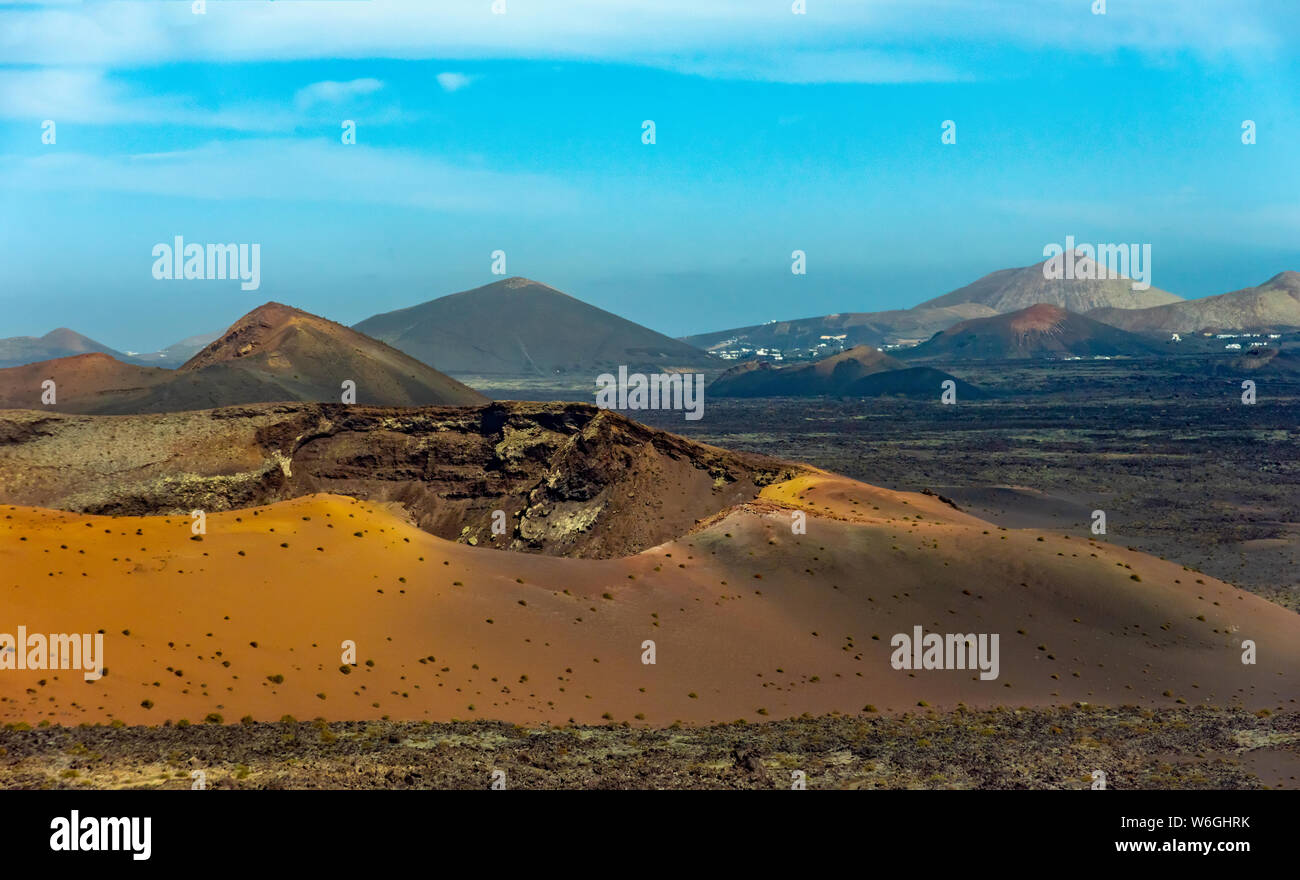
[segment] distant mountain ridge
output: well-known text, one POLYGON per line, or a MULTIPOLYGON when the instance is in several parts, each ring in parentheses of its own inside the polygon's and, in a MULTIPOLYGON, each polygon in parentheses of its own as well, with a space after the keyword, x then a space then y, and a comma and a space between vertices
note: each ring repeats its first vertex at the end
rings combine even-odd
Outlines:
POLYGON ((0 339, 0 369, 89 353, 103 353, 123 362, 141 365, 176 368, 216 338, 219 334, 204 334, 190 337, 156 352, 136 353, 119 351, 68 328, 58 328, 41 337, 13 337, 0 339))
POLYGON ((220 333, 207 333, 189 337, 155 352, 130 354, 126 359, 132 362, 147 366, 179 367, 205 347, 220 337, 220 333))
POLYGON ((1157 333, 1190 332, 1205 330, 1247 330, 1278 329, 1300 327, 1300 272, 1284 271, 1257 286, 1227 293, 1174 303, 1137 311, 1109 308, 1098 309, 1088 313, 1088 317, 1133 332, 1157 333))
POLYGON ((903 340, 927 339, 936 332, 963 320, 997 313, 985 305, 964 303, 948 307, 917 309, 843 313, 756 325, 683 337, 683 341, 709 351, 718 351, 745 345, 754 348, 775 348, 785 352, 799 352, 815 356, 816 352, 860 345, 879 346, 903 340))
POLYGON ((67 328, 58 328, 40 337, 23 336, 0 339, 0 368, 19 366, 24 364, 88 353, 101 353, 125 360, 127 356, 109 347, 67 328))
MULTIPOLYGON (((832 350, 839 346, 905 344, 926 339, 963 321, 1017 311, 1043 302, 1080 314, 1102 307, 1135 310, 1182 301, 1180 297, 1157 288, 1134 290, 1131 279, 1046 278, 1047 259, 1034 265, 995 271, 961 288, 906 309, 871 312, 850 312, 756 325, 682 337, 684 341, 713 352, 746 346, 815 355, 819 347, 832 350)), ((1099 274, 1101 267, 1095 262, 1079 256, 1078 265, 1086 265, 1090 274, 1099 274)))
POLYGON ((396 406, 443 405, 482 405, 488 398, 385 344, 336 323, 279 303, 268 303, 249 312, 177 370, 136 366, 99 352, 29 364, 0 371, 0 407, 41 409, 41 385, 45 379, 54 379, 57 397, 53 410, 77 413, 158 413, 267 402, 340 402, 345 380, 354 383, 357 403, 396 406))
MULTIPOLYGON (((1160 289, 1134 290, 1128 279, 1045 279, 1043 263, 993 272, 959 289, 907 309, 839 313, 692 335, 675 340, 527 278, 513 277, 407 308, 371 316, 351 329, 388 344, 390 353, 370 352, 400 373, 411 369, 392 360, 392 351, 403 353, 438 371, 468 376, 591 377, 624 365, 635 371, 718 370, 730 360, 767 355, 771 351, 817 359, 855 346, 924 345, 937 334, 964 323, 1047 303, 1129 333, 1152 335, 1225 330, 1281 330, 1300 328, 1300 272, 1283 271, 1258 286, 1188 301, 1160 289)), ((23 336, 0 339, 0 369, 94 354, 104 354, 123 364, 173 368, 183 366, 224 334, 195 335, 155 353, 123 353, 63 326, 40 337, 23 336)), ((257 376, 247 371, 228 380, 244 389, 234 396, 260 399, 273 392, 313 400, 325 390, 320 385, 296 387, 292 374, 278 369, 279 360, 265 363, 257 376)), ((78 365, 72 372, 91 385, 92 361, 78 365)), ((133 381, 141 388, 160 383, 142 374, 133 381)), ((457 397, 449 385, 438 392, 457 397)), ((115 383, 125 377, 113 371, 115 383)))

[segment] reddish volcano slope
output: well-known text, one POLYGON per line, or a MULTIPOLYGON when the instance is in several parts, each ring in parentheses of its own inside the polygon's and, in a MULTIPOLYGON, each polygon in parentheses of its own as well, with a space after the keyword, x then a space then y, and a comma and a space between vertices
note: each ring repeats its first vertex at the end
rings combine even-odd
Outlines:
POLYGON ((175 412, 255 403, 303 401, 340 402, 345 380, 355 384, 356 402, 393 406, 446 405, 480 405, 489 398, 391 347, 328 320, 276 303, 269 303, 245 315, 216 340, 175 371, 133 366, 99 353, 0 370, 0 407, 43 408, 53 413, 128 414, 175 412), (54 406, 43 407, 40 401, 40 380, 53 376, 63 389, 54 406))
POLYGON ((936 335, 928 341, 904 353, 906 360, 948 360, 971 359, 999 360, 1044 357, 1144 356, 1164 351, 1159 344, 1053 305, 1039 304, 1013 313, 966 321, 936 335))
POLYGON ((341 325, 279 303, 268 303, 242 317, 220 337, 179 368, 178 373, 200 375, 202 383, 219 390, 207 397, 203 407, 283 400, 339 400, 342 381, 350 380, 357 385, 357 402, 387 405, 474 405, 486 402, 486 397, 419 361, 387 345, 341 325), (224 395, 220 389, 242 382, 284 389, 283 396, 255 397, 236 391, 224 395))
POLYGON ((0 408, 41 409, 50 412, 86 412, 134 401, 173 379, 172 371, 160 368, 142 367, 124 363, 104 353, 88 353, 23 365, 0 370, 0 408), (47 379, 55 381, 55 404, 47 405, 42 402, 43 384, 47 379))

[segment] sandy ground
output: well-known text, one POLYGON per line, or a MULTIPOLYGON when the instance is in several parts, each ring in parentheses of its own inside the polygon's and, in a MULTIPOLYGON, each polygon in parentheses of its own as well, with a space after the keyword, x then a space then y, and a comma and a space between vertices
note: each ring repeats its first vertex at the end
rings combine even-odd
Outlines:
POLYGON ((886 714, 937 708, 1087 704, 1295 709, 1300 669, 1300 616, 1223 583, 1135 551, 1047 533, 1001 529, 927 496, 888 491, 830 475, 810 475, 766 488, 758 500, 721 514, 689 535, 624 559, 590 560, 500 552, 440 540, 406 522, 400 510, 331 495, 314 495, 265 507, 209 515, 203 540, 192 540, 189 521, 175 517, 98 517, 21 507, 0 507, 0 632, 105 633, 106 676, 94 683, 68 670, 0 670, 0 720, 12 723, 168 722, 300 719, 501 720, 520 724, 625 722, 660 726, 845 713, 886 714), (999 634, 1000 675, 986 682, 972 669, 894 670, 890 638, 920 625, 926 632, 999 634), (1258 663, 1242 664, 1242 639, 1255 641, 1258 663), (807 514, 805 535, 792 531, 795 508, 807 514), (646 640, 654 641, 656 663, 643 663, 646 640), (345 641, 356 642, 355 663, 343 656, 345 641))

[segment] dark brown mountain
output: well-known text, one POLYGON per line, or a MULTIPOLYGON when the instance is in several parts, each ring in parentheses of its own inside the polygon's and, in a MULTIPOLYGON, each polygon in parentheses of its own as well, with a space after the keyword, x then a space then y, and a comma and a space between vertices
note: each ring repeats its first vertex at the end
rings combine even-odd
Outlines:
POLYGON ((571 373, 593 376, 626 365, 631 370, 653 371, 674 368, 703 368, 717 365, 706 353, 527 278, 514 277, 471 290, 449 295, 409 308, 376 315, 355 325, 355 329, 381 340, 442 371, 462 375, 548 376, 571 373))
POLYGON ((1260 285, 1228 293, 1137 310, 1105 308, 1086 313, 1089 317, 1132 332, 1157 333, 1189 332, 1221 330, 1278 330, 1300 327, 1300 272, 1286 270, 1260 285))
POLYGON ((937 334, 927 342, 899 354, 905 360, 1000 360, 1034 358, 1142 356, 1163 353, 1164 345, 1048 304, 1038 304, 1013 313, 963 322, 937 334))
MULTIPOLYGON (((1138 309, 1180 302, 1180 297, 1154 287, 1144 290, 1134 290, 1128 278, 1096 280, 1082 279, 1048 279, 1043 276, 1045 261, 1029 266, 995 271, 957 290, 920 304, 918 310, 972 303, 982 304, 999 313, 1011 313, 1039 303, 1051 304, 1078 314, 1086 313, 1095 308, 1138 309)), ((1087 260, 1090 265, 1096 266, 1095 261, 1087 260)))
POLYGON ((0 406, 41 408, 41 382, 48 377, 57 381, 57 402, 50 410, 78 413, 153 413, 203 409, 240 404, 299 401, 340 401, 345 379, 356 383, 356 402, 397 406, 440 405, 480 405, 488 398, 403 353, 341 325, 281 304, 271 302, 245 315, 217 339, 176 370, 134 366, 99 353, 0 370, 0 406))
POLYGON ((870 346, 859 346, 816 362, 781 366, 765 361, 750 361, 726 371, 707 387, 708 395, 716 397, 790 397, 833 395, 843 394, 851 384, 871 374, 905 368, 903 363, 870 346))

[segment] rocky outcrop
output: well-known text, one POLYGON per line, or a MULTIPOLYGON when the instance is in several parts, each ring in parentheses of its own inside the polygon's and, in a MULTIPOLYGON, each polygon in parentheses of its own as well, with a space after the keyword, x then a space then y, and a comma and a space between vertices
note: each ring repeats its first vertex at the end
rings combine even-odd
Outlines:
POLYGON ((420 528, 444 538, 475 544, 556 555, 611 557, 634 553, 690 531, 699 520, 755 497, 764 485, 805 470, 801 466, 698 444, 586 404, 497 403, 481 407, 384 408, 325 404, 271 404, 145 416, 60 416, 30 411, 0 412, 0 502, 112 515, 173 514, 246 508, 325 491, 400 505, 420 528))

